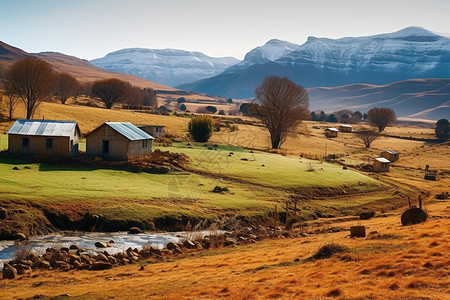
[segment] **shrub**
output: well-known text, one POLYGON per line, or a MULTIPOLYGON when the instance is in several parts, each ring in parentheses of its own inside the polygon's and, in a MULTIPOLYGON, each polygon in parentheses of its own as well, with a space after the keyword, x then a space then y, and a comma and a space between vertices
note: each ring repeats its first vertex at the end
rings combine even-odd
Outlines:
POLYGON ((346 246, 341 245, 334 243, 329 243, 320 248, 317 253, 310 258, 311 260, 324 259, 330 258, 333 254, 340 253, 348 252, 351 250, 346 246))
POLYGON ((217 112, 217 108, 214 106, 206 106, 205 109, 213 114, 217 112))
POLYGON ((212 135, 215 128, 214 120, 211 117, 203 115, 201 116, 197 116, 192 119, 189 123, 188 128, 189 132, 193 139, 197 142, 204 142, 208 141, 211 136, 212 135))
POLYGON ((179 108, 181 111, 186 111, 187 108, 186 108, 185 104, 181 104, 179 108))
POLYGON ((447 141, 450 133, 450 124, 449 120, 445 119, 441 119, 437 121, 435 130, 435 134, 436 136, 439 140, 444 142, 447 141))
POLYGON ((184 97, 181 97, 177 99, 177 102, 180 104, 187 101, 186 100, 184 97))
POLYGON ((224 110, 220 110, 218 114, 219 115, 225 115, 225 114, 224 110))

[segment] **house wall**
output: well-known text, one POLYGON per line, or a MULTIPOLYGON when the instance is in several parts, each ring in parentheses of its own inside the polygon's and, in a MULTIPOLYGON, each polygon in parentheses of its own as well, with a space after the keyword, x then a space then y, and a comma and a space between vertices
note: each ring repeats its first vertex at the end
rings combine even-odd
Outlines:
MULTIPOLYGON (((70 142, 70 137, 41 136, 23 135, 9 134, 8 139, 8 150, 12 153, 17 153, 34 155, 53 156, 58 156, 67 157, 71 155, 70 142), (28 137, 28 147, 23 147, 23 139, 28 137), (52 139, 52 144, 51 148, 47 148, 47 139, 52 139)), ((78 149, 78 140, 74 139, 74 148, 76 147, 78 149), (76 146, 75 145, 76 140, 76 146)))
POLYGON ((395 154, 390 153, 386 151, 384 151, 380 153, 380 156, 385 158, 392 162, 398 160, 398 153, 397 155, 395 154))
POLYGON ((352 128, 350 127, 339 127, 339 130, 342 132, 352 132, 352 128))
POLYGON ((389 170, 389 163, 383 163, 376 160, 374 160, 373 163, 373 171, 376 172, 388 172, 389 170))
POLYGON ((165 127, 155 126, 141 126, 140 129, 149 134, 153 137, 162 137, 163 135, 163 128, 165 127))
POLYGON ((86 155, 91 156, 97 157, 101 157, 105 159, 120 160, 128 160, 128 146, 129 140, 114 130, 110 127, 106 125, 102 125, 101 127, 97 129, 86 137, 86 155), (109 141, 109 154, 103 154, 103 141, 109 141))
POLYGON ((152 140, 148 140, 146 149, 142 147, 143 143, 142 140, 131 141, 107 125, 103 125, 90 134, 86 138, 86 155, 96 157, 101 157, 105 159, 116 160, 127 160, 150 155, 152 150, 152 140), (109 141, 109 153, 104 155, 103 151, 103 141, 109 141))
POLYGON ((152 151, 152 140, 146 140, 147 142, 147 146, 145 149, 143 146, 143 140, 139 140, 135 141, 130 141, 128 151, 128 159, 133 159, 150 155, 152 151))
POLYGON ((327 137, 337 137, 338 132, 334 131, 325 131, 326 138, 327 137))

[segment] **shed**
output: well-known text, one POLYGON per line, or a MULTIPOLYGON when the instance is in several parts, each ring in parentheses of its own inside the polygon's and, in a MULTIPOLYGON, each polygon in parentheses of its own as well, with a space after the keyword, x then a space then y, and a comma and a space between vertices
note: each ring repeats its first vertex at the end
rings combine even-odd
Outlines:
POLYGON ((108 160, 130 160, 150 155, 152 151, 152 141, 154 138, 150 135, 129 122, 105 122, 91 132, 86 137, 86 155, 96 157, 101 157, 108 160))
POLYGON ((144 131, 150 135, 154 137, 162 137, 164 133, 164 127, 166 126, 156 125, 138 125, 137 127, 144 131))
POLYGON ((397 151, 391 150, 385 150, 380 153, 380 156, 387 159, 392 162, 397 161, 399 158, 399 153, 397 151))
POLYGON ((342 124, 339 127, 339 131, 344 132, 352 132, 352 125, 342 124))
POLYGON ((335 128, 327 128, 323 131, 325 132, 325 136, 330 138, 333 137, 337 137, 338 135, 339 130, 335 128))
POLYGON ((373 161, 373 171, 376 172, 389 172, 389 166, 390 162, 388 159, 384 158, 380 157, 382 158, 375 158, 373 161))
POLYGON ((80 130, 76 121, 34 120, 33 120, 17 119, 8 132, 8 151, 12 153, 16 153, 47 156, 57 156, 66 157, 78 155, 78 147, 80 135, 80 130))

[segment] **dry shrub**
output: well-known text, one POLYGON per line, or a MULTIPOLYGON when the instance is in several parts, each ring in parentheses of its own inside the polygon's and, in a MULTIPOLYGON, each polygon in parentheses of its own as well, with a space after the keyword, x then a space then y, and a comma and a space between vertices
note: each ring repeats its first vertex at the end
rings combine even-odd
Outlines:
POLYGON ((23 245, 23 247, 18 248, 14 253, 14 261, 19 261, 25 259, 31 254, 32 247, 31 243, 27 243, 23 245))
POLYGON ((330 243, 321 247, 316 254, 311 257, 310 260, 325 259, 330 258, 333 254, 349 252, 351 250, 346 246, 340 245, 336 243, 330 243))

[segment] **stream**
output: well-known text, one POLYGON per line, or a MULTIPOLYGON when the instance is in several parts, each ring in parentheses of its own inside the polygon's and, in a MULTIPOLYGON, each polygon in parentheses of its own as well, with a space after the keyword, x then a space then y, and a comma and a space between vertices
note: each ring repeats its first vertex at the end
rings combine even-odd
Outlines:
POLYGON ((27 241, 18 242, 12 241, 0 241, 0 269, 2 269, 4 263, 14 259, 16 253, 22 249, 29 243, 31 246, 31 251, 40 255, 44 253, 47 248, 54 248, 58 249, 62 247, 68 247, 71 245, 76 245, 81 248, 85 248, 93 252, 101 252, 106 251, 111 254, 113 254, 124 251, 130 247, 140 249, 144 246, 151 246, 154 248, 164 248, 170 242, 179 242, 193 235, 196 237, 208 235, 211 233, 207 231, 199 232, 176 232, 158 233, 146 232, 138 234, 127 234, 127 232, 118 232, 104 233, 94 232, 65 232, 61 234, 56 234, 37 236, 33 236, 27 241), (95 248, 95 242, 108 242, 114 240, 114 246, 106 248, 95 248))

